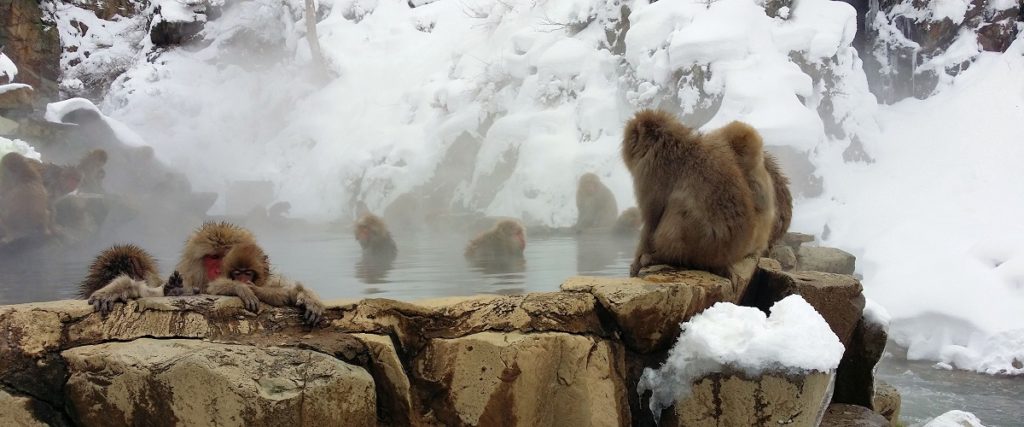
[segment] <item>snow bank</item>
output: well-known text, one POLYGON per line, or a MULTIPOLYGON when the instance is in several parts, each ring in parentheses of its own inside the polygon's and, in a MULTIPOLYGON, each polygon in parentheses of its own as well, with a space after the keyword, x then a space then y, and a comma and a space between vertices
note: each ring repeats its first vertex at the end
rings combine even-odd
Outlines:
POLYGON ((147 144, 138 134, 122 123, 103 114, 95 104, 88 100, 83 98, 71 98, 66 100, 47 104, 44 119, 51 122, 58 123, 63 123, 63 118, 69 113, 78 110, 87 110, 96 112, 99 116, 113 131, 118 140, 128 145, 135 146, 141 146, 147 144))
POLYGON ((0 52, 0 77, 6 77, 9 82, 13 82, 18 72, 18 70, 16 66, 11 59, 4 54, 0 52))
POLYGON ((935 418, 924 425, 923 427, 984 427, 979 418, 972 413, 958 410, 954 410, 945 413, 935 418))
POLYGON ((1024 358, 1024 270, 1024 196, 1024 174, 1020 173, 1019 161, 1024 155, 1018 124, 1024 122, 1024 40, 1018 39, 1005 54, 983 53, 971 67, 927 100, 908 99, 883 109, 878 118, 883 131, 878 138, 863 141, 876 162, 868 165, 818 158, 826 188, 823 198, 807 201, 795 209, 794 229, 819 231, 827 224, 831 232, 823 244, 843 248, 856 254, 867 296, 888 308, 893 316, 893 339, 909 349, 908 357, 944 362, 958 368, 991 373, 1023 373, 1019 366, 1024 358))
POLYGON ((12 140, 0 136, 0 157, 12 152, 18 153, 26 157, 41 161, 41 155, 37 152, 33 146, 21 140, 16 139, 12 140))
POLYGON ((730 369, 741 371, 752 377, 770 370, 780 370, 798 373, 810 371, 828 372, 838 367, 845 348, 821 316, 800 296, 792 295, 772 305, 769 317, 756 308, 739 306, 729 303, 718 303, 683 324, 679 339, 670 351, 667 361, 658 369, 645 369, 638 385, 638 392, 652 391, 651 410, 656 414, 689 393, 693 381, 710 373, 730 369))

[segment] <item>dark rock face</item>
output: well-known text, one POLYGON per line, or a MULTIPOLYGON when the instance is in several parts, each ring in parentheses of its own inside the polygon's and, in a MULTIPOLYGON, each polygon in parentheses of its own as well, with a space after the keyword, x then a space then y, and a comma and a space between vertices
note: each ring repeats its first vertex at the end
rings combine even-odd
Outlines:
POLYGON ((875 394, 874 369, 884 350, 887 340, 887 333, 884 325, 873 323, 862 317, 855 328, 849 345, 838 367, 834 393, 832 402, 856 405, 875 410, 873 399, 875 394))
POLYGON ((875 9, 868 0, 843 0, 854 6, 858 13, 859 30, 855 43, 865 68, 872 91, 882 102, 891 103, 907 97, 924 98, 931 94, 938 82, 940 73, 955 75, 969 67, 973 58, 957 64, 945 64, 943 69, 930 68, 922 69, 921 65, 945 52, 965 33, 977 36, 977 46, 980 51, 1004 52, 1017 36, 1017 24, 1022 21, 1020 3, 1005 9, 997 9, 997 2, 990 0, 965 0, 967 9, 962 19, 930 15, 929 9, 935 0, 879 0, 875 9))
POLYGON ((61 47, 58 31, 54 23, 44 16, 38 2, 31 0, 0 0, 0 46, 4 46, 4 53, 19 67, 18 82, 29 84, 45 95, 55 95, 57 91, 56 82, 60 75, 59 62, 61 47))

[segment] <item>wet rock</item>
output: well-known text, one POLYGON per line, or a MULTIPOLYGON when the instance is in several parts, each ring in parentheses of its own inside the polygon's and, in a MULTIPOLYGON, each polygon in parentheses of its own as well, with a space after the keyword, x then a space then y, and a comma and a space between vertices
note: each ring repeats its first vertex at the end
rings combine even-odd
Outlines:
POLYGON ((790 295, 800 295, 823 317, 846 348, 850 348, 850 343, 855 329, 861 318, 865 303, 860 282, 852 276, 811 271, 791 272, 784 272, 778 269, 771 268, 766 264, 762 264, 750 292, 744 298, 742 305, 757 307, 766 313, 774 303, 790 295))
POLYGON ((820 425, 822 427, 889 427, 889 422, 885 418, 869 409, 862 406, 845 404, 832 404, 828 408, 820 425))
POLYGON ((900 425, 901 396, 898 390, 894 387, 882 381, 876 381, 873 400, 873 410, 888 420, 890 426, 893 427, 900 425))
POLYGON ((10 393, 0 387, 0 420, 4 420, 2 424, 28 427, 61 426, 69 425, 58 412, 39 400, 10 393))
POLYGON ((813 235, 801 233, 791 232, 787 232, 781 239, 781 243, 791 248, 796 251, 805 243, 815 242, 815 238, 813 235))
POLYGON ((632 351, 647 353, 668 349, 678 336, 680 323, 719 301, 736 301, 749 281, 756 265, 751 257, 734 267, 737 283, 703 271, 677 270, 661 266, 647 269, 641 274, 644 278, 572 277, 560 286, 564 292, 585 292, 593 295, 605 310, 611 313, 622 334, 622 339, 632 351))
POLYGON ((430 409, 442 425, 524 426, 549 425, 630 425, 630 415, 623 378, 624 358, 622 348, 613 342, 563 333, 537 333, 533 334, 486 332, 454 339, 433 339, 413 363, 415 373, 435 392, 424 395, 422 404, 430 409))
POLYGON ((367 347, 371 355, 370 362, 368 369, 373 377, 377 392, 377 417, 384 425, 410 425, 414 419, 412 389, 411 385, 395 346, 391 339, 386 336, 367 334, 353 334, 354 337, 362 341, 367 347))
POLYGON ((34 94, 34 90, 31 86, 23 84, 11 84, 7 85, 0 85, 0 110, 6 117, 13 118, 12 111, 31 111, 33 107, 34 94))
POLYGON ((47 98, 56 95, 57 89, 55 82, 60 76, 59 62, 62 50, 56 25, 43 15, 39 2, 35 0, 0 0, 0 45, 4 45, 4 52, 18 67, 20 71, 17 77, 18 82, 28 84, 36 88, 47 98))
POLYGON ((834 374, 812 371, 801 375, 786 373, 767 373, 758 377, 750 377, 737 373, 713 373, 694 382, 692 393, 673 407, 663 411, 660 425, 696 427, 703 426, 774 426, 783 425, 806 426, 817 425, 826 409, 830 396, 830 386, 834 374))
POLYGON ((791 247, 783 245, 774 245, 769 252, 769 257, 779 262, 781 268, 785 271, 790 271, 797 268, 798 262, 794 251, 791 247))
POLYGON ((875 367, 884 351, 888 336, 885 325, 871 322, 863 315, 855 328, 837 371, 833 403, 840 403, 857 405, 867 408, 874 408, 873 401, 875 394, 874 373, 875 367))
POLYGON ((840 274, 853 275, 855 268, 855 263, 856 259, 853 255, 839 249, 826 247, 800 247, 797 255, 799 270, 808 271, 816 271, 840 274))
POLYGON ((279 425, 373 425, 376 421, 376 404, 373 380, 366 371, 323 354, 306 350, 221 344, 189 340, 165 340, 141 339, 133 342, 111 343, 80 347, 63 352, 70 372, 66 388, 69 402, 80 423, 88 425, 132 424, 144 419, 148 425, 212 424, 279 425))

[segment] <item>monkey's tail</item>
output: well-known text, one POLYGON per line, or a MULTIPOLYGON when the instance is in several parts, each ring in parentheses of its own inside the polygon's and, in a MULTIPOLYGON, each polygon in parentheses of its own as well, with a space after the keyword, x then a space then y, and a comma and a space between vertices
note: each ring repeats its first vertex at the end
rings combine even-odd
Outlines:
POLYGON ((152 275, 158 276, 157 264, 155 258, 145 250, 133 244, 120 244, 111 247, 101 252, 90 265, 86 278, 79 285, 79 297, 86 300, 92 293, 108 284, 114 279, 121 275, 126 275, 136 280, 143 280, 152 275))

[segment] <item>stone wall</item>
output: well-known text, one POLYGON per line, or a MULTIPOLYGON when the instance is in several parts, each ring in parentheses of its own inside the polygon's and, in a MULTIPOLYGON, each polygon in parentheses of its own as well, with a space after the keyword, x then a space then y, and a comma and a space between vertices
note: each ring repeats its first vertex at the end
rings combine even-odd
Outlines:
MULTIPOLYGON (((294 309, 265 307, 258 313, 247 312, 236 297, 147 298, 118 307, 106 317, 94 312, 84 301, 63 301, 0 307, 0 413, 5 419, 34 420, 53 425, 172 425, 216 422, 225 425, 645 425, 655 421, 635 390, 641 370, 660 363, 679 332, 679 323, 718 301, 736 302, 768 276, 785 283, 830 282, 819 287, 853 286, 859 296, 860 284, 848 276, 790 276, 773 261, 749 259, 738 265, 731 280, 696 271, 648 270, 642 279, 575 277, 564 282, 561 291, 513 296, 477 296, 410 303, 381 299, 332 302, 320 326, 306 328, 294 309)), ((801 399, 820 402, 827 387, 803 388, 818 393, 801 399)), ((831 326, 849 337, 857 323, 831 326)), ((793 409, 786 397, 779 405, 793 409)), ((776 381, 767 377, 751 381, 776 381)))

